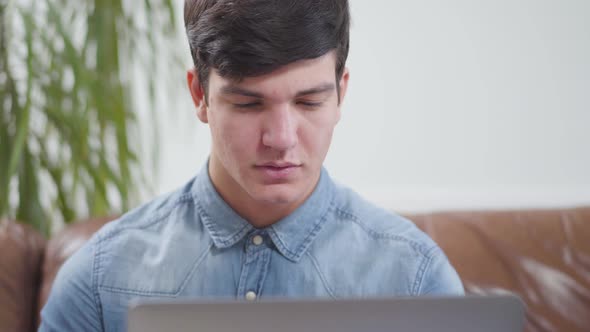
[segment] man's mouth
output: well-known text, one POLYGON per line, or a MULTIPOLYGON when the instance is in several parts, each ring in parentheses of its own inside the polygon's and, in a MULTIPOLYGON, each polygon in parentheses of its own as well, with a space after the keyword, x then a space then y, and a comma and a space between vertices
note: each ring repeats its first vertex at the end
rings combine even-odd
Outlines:
POLYGON ((296 167, 300 166, 300 164, 291 162, 278 162, 274 161, 276 162, 268 162, 262 163, 257 165, 257 167, 264 167, 280 169, 292 167, 296 167))
POLYGON ((262 172, 263 176, 270 180, 285 180, 293 176, 297 170, 301 167, 301 163, 285 162, 280 162, 274 161, 272 162, 267 162, 258 164, 254 167, 261 172, 262 172))

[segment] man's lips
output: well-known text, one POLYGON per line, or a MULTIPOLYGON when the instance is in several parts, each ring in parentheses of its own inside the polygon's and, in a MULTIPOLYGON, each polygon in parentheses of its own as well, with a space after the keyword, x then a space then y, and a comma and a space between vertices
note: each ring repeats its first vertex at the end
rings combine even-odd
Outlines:
POLYGON ((296 172, 301 166, 301 164, 290 162, 269 162, 265 163, 258 164, 254 167, 263 174, 266 179, 272 181, 284 181, 295 176, 296 172))
POLYGON ((259 167, 275 169, 281 169, 301 166, 302 165, 298 163, 288 162, 268 162, 266 163, 261 163, 256 165, 256 167, 259 167))

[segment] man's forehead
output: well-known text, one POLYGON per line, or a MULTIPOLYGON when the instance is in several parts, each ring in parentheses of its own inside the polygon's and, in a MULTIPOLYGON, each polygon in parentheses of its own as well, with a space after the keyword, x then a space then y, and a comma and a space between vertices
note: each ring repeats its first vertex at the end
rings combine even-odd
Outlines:
POLYGON ((225 94, 231 94, 252 95, 252 97, 257 97, 261 95, 267 94, 271 91, 276 90, 291 94, 296 94, 310 90, 317 92, 323 92, 331 90, 335 88, 335 59, 332 54, 327 54, 321 57, 313 59, 297 61, 279 68, 269 73, 257 76, 247 77, 240 80, 222 77, 217 70, 213 69, 211 71, 210 83, 213 89, 225 94))

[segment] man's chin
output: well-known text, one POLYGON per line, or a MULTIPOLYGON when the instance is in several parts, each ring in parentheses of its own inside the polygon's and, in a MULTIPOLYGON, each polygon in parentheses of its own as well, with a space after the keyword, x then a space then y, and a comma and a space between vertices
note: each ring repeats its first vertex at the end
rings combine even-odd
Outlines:
POLYGON ((266 205, 278 205, 276 206, 283 205, 289 205, 297 201, 294 197, 287 195, 262 195, 255 200, 259 202, 266 205))
POLYGON ((292 204, 300 199, 301 195, 297 194, 292 188, 288 188, 289 185, 285 184, 281 185, 277 185, 265 186, 255 193, 251 195, 254 199, 256 201, 266 205, 288 205, 292 204))

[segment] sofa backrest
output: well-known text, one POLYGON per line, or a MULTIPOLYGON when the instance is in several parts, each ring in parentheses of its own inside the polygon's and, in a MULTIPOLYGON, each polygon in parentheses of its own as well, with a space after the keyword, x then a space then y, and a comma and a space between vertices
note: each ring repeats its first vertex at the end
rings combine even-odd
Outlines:
POLYGON ((518 294, 524 301, 527 307, 527 331, 590 331, 590 207, 573 209, 517 211, 436 213, 409 216, 421 228, 431 236, 443 249, 461 277, 467 292, 473 294, 503 294, 509 292, 518 294))
POLYGON ((31 227, 4 219, 0 224, 0 331, 9 332, 33 331, 36 327, 38 307, 37 306, 38 288, 41 278, 41 267, 45 245, 45 239, 31 227))

